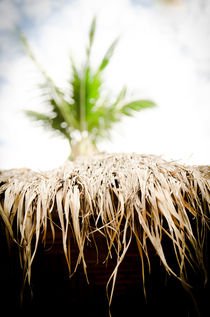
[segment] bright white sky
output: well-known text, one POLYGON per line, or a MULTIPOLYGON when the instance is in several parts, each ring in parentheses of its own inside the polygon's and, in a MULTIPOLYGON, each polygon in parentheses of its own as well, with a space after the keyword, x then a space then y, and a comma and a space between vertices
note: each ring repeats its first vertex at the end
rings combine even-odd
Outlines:
POLYGON ((210 127, 209 123, 210 105, 210 0, 174 0, 169 6, 158 0, 40 0, 1 0, 0 5, 0 39, 1 43, 0 54, 0 169, 27 167, 35 169, 51 169, 63 163, 69 154, 68 142, 38 128, 24 116, 22 109, 45 110, 38 97, 38 91, 34 88, 38 80, 37 71, 28 59, 22 52, 15 36, 16 25, 20 25, 26 34, 40 62, 59 85, 63 87, 69 71, 68 52, 72 52, 76 60, 81 63, 87 39, 89 26, 94 14, 98 15, 98 25, 94 50, 94 62, 97 63, 104 51, 115 38, 120 34, 120 41, 115 54, 106 73, 106 85, 115 95, 124 84, 128 86, 131 98, 148 98, 156 102, 159 107, 140 112, 133 119, 127 118, 113 131, 112 142, 105 142, 100 145, 99 149, 111 152, 127 152, 148 153, 160 155, 167 159, 174 159, 189 164, 210 164, 210 127))

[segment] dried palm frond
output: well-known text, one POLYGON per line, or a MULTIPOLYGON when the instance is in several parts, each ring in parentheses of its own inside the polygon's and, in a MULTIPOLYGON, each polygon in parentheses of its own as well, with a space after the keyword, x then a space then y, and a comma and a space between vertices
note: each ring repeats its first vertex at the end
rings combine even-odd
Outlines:
POLYGON ((120 154, 101 154, 80 158, 73 162, 68 162, 59 168, 51 171, 43 172, 34 172, 28 169, 17 169, 2 171, 0 175, 0 214, 4 222, 8 238, 18 244, 25 279, 30 283, 31 273, 31 266, 40 242, 46 243, 46 234, 50 229, 54 237, 54 223, 56 218, 62 231, 63 249, 69 270, 71 274, 71 251, 69 241, 73 234, 79 250, 76 264, 73 272, 81 262, 87 277, 86 262, 84 251, 87 241, 92 241, 95 232, 104 236, 107 244, 107 253, 106 262, 114 253, 117 260, 115 268, 107 283, 107 293, 111 304, 118 269, 125 256, 132 240, 136 240, 142 265, 143 282, 145 259, 150 267, 150 257, 148 244, 152 245, 168 273, 174 275, 184 283, 187 283, 186 272, 186 263, 193 265, 198 265, 205 271, 203 257, 203 249, 209 218, 210 188, 209 167, 184 166, 175 162, 167 162, 159 157, 146 155, 118 153, 120 154), (171 242, 172 250, 176 259, 178 269, 173 268, 168 260, 163 241, 166 236, 171 242))

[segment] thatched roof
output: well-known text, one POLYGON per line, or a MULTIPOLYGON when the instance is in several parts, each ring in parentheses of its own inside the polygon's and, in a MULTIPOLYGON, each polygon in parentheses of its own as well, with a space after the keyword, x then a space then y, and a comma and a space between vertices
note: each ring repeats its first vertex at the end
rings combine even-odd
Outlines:
POLYGON ((121 154, 102 154, 81 158, 73 162, 68 162, 59 168, 51 171, 41 172, 35 172, 29 169, 14 169, 0 172, 0 214, 3 220, 9 239, 14 241, 19 246, 20 258, 26 279, 30 282, 31 266, 40 242, 45 242, 47 233, 51 231, 54 237, 54 226, 56 221, 62 231, 63 249, 69 270, 72 270, 70 261, 71 253, 69 242, 70 236, 74 236, 79 250, 77 262, 73 272, 77 269, 78 264, 82 263, 86 275, 86 264, 84 252, 87 241, 96 241, 92 239, 95 232, 104 236, 107 242, 107 260, 114 252, 117 260, 116 266, 108 282, 111 286, 109 297, 111 301, 118 268, 126 254, 132 239, 136 240, 142 264, 142 273, 144 281, 144 262, 150 263, 150 256, 148 250, 148 242, 152 245, 168 273, 177 276, 182 282, 186 283, 185 264, 199 265, 205 272, 203 261, 203 247, 205 239, 205 234, 209 219, 210 188, 209 167, 184 166, 175 162, 169 162, 155 156, 119 153, 121 154), (176 258, 178 270, 173 269, 168 261, 163 242, 164 237, 168 238, 171 243, 171 248, 176 258))

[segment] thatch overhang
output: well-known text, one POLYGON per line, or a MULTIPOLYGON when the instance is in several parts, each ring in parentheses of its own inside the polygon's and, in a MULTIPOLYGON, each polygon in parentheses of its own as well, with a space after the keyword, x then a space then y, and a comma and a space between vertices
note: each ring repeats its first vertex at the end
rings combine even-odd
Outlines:
POLYGON ((145 277, 145 265, 150 269, 150 262, 151 252, 155 253, 168 273, 177 277, 188 288, 186 266, 190 265, 202 269, 206 280, 205 258, 203 249, 206 239, 206 234, 209 224, 210 182, 210 166, 185 166, 176 162, 168 162, 159 157, 147 155, 119 153, 117 154, 101 154, 80 158, 73 162, 68 162, 55 170, 43 172, 35 172, 29 169, 14 169, 0 172, 0 213, 9 243, 14 242, 18 246, 21 265, 24 273, 24 278, 30 285, 32 264, 41 243, 47 247, 56 240, 56 231, 60 234, 62 246, 70 276, 74 273, 81 264, 88 281, 86 254, 89 245, 93 246, 96 254, 100 251, 101 238, 105 242, 106 252, 104 263, 108 262, 111 257, 115 258, 115 264, 107 281, 107 294, 111 303, 115 284, 119 267, 125 258, 133 241, 137 244, 139 258, 141 262, 142 280, 144 284, 145 277), (73 250, 72 241, 77 247, 76 260, 72 262, 72 254, 73 250), (176 263, 171 263, 171 253, 176 263))

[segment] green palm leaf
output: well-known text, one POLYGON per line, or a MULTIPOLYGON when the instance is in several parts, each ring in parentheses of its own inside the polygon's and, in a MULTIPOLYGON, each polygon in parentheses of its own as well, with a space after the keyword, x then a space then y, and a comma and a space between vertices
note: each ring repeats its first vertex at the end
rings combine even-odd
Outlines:
POLYGON ((147 100, 137 100, 132 102, 131 102, 124 105, 120 108, 120 112, 125 115, 130 116, 132 116, 134 113, 135 112, 148 108, 154 107, 156 105, 153 101, 147 100))
POLYGON ((96 17, 94 17, 92 21, 89 33, 89 46, 87 50, 87 55, 90 56, 90 53, 94 40, 96 28, 96 17))
POLYGON ((100 72, 104 70, 108 65, 114 53, 114 51, 119 40, 119 38, 118 38, 114 40, 106 52, 102 60, 98 70, 100 72))
POLYGON ((53 129, 53 131, 57 131, 69 140, 69 143, 71 140, 71 136, 70 136, 68 128, 64 123, 62 116, 57 115, 53 117, 49 115, 43 114, 35 111, 27 110, 26 109, 25 113, 34 120, 40 122, 44 128, 51 129, 53 129))

